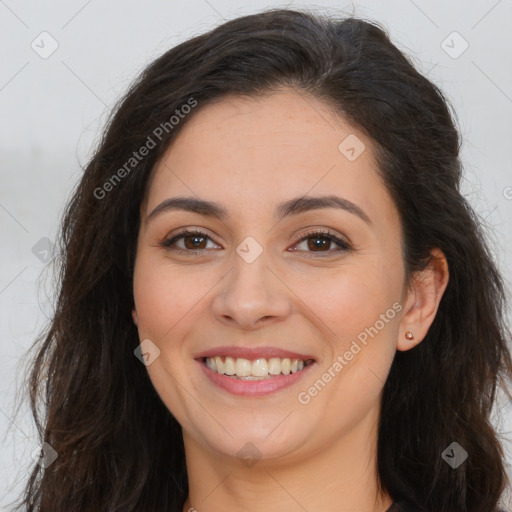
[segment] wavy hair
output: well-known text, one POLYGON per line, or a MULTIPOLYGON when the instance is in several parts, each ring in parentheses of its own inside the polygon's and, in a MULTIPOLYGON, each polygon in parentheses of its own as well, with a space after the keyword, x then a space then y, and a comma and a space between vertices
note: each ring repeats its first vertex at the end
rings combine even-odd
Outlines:
POLYGON ((340 19, 304 10, 274 9, 228 21, 207 33, 192 38, 167 51, 144 69, 112 112, 100 140, 64 212, 59 242, 61 254, 56 305, 51 321, 35 342, 26 389, 40 440, 54 448, 59 456, 47 469, 35 464, 20 501, 28 512, 76 512, 96 510, 114 512, 180 511, 189 492, 181 427, 162 402, 134 351, 140 342, 131 317, 133 273, 141 203, 153 168, 178 132, 198 110, 228 95, 257 97, 285 87, 317 97, 375 141, 380 174, 399 211, 403 233, 403 255, 408 279, 428 264, 432 247, 441 249, 447 258, 451 278, 427 337, 413 349, 397 353, 384 386, 377 447, 379 487, 424 512, 495 512, 507 483, 503 448, 489 418, 500 387, 506 390, 512 376, 510 333, 505 322, 505 288, 482 231, 482 222, 461 193, 460 136, 446 98, 391 41, 386 31, 378 23, 352 17, 340 19), (440 455, 455 440, 469 453, 467 461, 453 470, 440 455), (132 162, 133 152, 146 145, 149 136, 155 144, 144 158, 132 162), (174 124, 168 121, 194 98, 198 105, 174 124))

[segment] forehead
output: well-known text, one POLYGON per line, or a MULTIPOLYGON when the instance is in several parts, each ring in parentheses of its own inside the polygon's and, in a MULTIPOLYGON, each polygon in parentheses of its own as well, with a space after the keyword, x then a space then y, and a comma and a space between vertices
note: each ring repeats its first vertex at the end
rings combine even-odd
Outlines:
POLYGON ((260 97, 227 96, 212 104, 198 107, 187 121, 154 171, 149 187, 147 211, 171 195, 194 195, 224 203, 241 214, 252 208, 264 209, 272 202, 283 201, 294 196, 337 193, 358 204, 372 215, 394 217, 393 204, 379 176, 370 139, 336 113, 323 101, 310 95, 286 89, 260 97))
MULTIPOLYGON (((263 156, 280 158, 285 153, 289 158, 296 154, 298 158, 318 159, 318 153, 323 153, 325 159, 330 159, 334 162, 340 154, 338 146, 341 140, 357 131, 338 115, 325 103, 309 94, 296 92, 289 90, 283 90, 263 96, 255 97, 228 96, 195 111, 173 143, 175 157, 183 150, 208 146, 209 153, 217 159, 229 159, 239 155, 246 159, 253 157, 259 158, 263 156), (224 150, 226 146, 231 150, 228 155, 224 150)), ((201 157, 198 152, 195 157, 201 157)))

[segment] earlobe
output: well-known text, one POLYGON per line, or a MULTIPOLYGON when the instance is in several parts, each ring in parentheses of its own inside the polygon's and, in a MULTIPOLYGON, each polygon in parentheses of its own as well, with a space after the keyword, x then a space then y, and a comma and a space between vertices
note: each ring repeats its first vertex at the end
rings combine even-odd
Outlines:
POLYGON ((138 326, 138 322, 136 310, 134 309, 132 309, 132 318, 135 325, 138 326))
POLYGON ((411 349, 423 340, 433 322, 443 295, 446 289, 449 278, 448 264, 445 256, 440 249, 432 249, 430 263, 424 270, 414 275, 405 302, 404 314, 401 321, 397 345, 397 350, 405 351, 411 349))

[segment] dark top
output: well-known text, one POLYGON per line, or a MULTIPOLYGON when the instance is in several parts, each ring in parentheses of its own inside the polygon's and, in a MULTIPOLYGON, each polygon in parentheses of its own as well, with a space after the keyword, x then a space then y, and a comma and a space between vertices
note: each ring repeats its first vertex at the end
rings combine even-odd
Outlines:
POLYGON ((406 503, 402 501, 398 502, 395 502, 388 508, 386 512, 417 512, 417 509, 406 503))
MULTIPOLYGON (((418 512, 418 509, 415 507, 406 503, 405 501, 397 501, 399 502, 394 502, 387 510, 386 512, 418 512)), ((502 508, 496 511, 499 512, 505 512, 502 508)))

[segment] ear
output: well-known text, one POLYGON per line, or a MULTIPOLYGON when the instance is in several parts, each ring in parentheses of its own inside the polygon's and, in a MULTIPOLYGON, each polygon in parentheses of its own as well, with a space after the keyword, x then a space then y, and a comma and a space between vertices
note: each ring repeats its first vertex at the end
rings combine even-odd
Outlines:
POLYGON ((411 349, 424 339, 436 315, 439 304, 448 284, 449 276, 448 264, 444 253, 438 249, 432 249, 431 254, 431 260, 428 266, 422 271, 415 273, 404 300, 404 312, 400 324, 397 350, 404 351, 411 349), (408 331, 412 332, 414 339, 408 340, 405 335, 408 331))
POLYGON ((135 325, 138 326, 137 314, 135 308, 133 308, 132 311, 132 318, 135 325))

